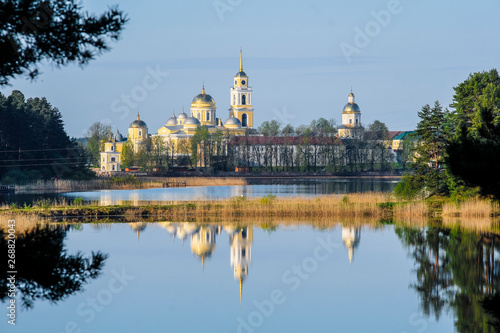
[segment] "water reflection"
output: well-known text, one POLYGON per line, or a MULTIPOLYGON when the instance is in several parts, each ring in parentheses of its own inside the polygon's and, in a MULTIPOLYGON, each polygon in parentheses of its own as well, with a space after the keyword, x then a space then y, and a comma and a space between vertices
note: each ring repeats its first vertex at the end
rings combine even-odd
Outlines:
POLYGON ((355 249, 359 246, 361 234, 361 228, 359 227, 342 227, 342 239, 348 251, 348 255, 350 263, 352 264, 355 249))
POLYGON ((469 233, 456 229, 446 229, 432 226, 425 229, 402 227, 396 228, 396 232, 411 258, 415 261, 416 282, 409 285, 416 291, 420 298, 422 312, 427 316, 434 316, 437 321, 444 310, 453 310, 456 318, 456 327, 459 332, 492 332, 500 327, 500 299, 499 294, 500 288, 500 272, 498 259, 495 259, 495 252, 499 250, 499 236, 491 233, 469 233))
MULTIPOLYGON (((100 252, 92 252, 91 257, 85 257, 82 253, 68 254, 65 248, 64 241, 71 226, 38 226, 18 233, 16 237, 16 282, 18 291, 21 295, 21 302, 25 308, 32 308, 36 300, 47 300, 56 303, 83 290, 84 285, 97 278, 103 268, 107 255, 100 252)), ((7 253, 8 244, 6 234, 0 231, 0 253, 7 253)), ((5 302, 8 298, 8 291, 7 284, 3 283, 0 286, 0 301, 5 302)), ((0 273, 0 281, 7 281, 7 266, 0 273)))
POLYGON ((215 200, 234 197, 261 197, 270 194, 278 196, 308 196, 330 194, 339 194, 370 191, 379 192, 392 192, 398 180, 390 179, 292 179, 285 182, 265 184, 260 183, 242 186, 207 186, 180 188, 160 188, 129 190, 107 190, 84 192, 74 192, 62 194, 71 200, 77 197, 81 197, 86 201, 97 201, 102 205, 117 205, 126 204, 137 205, 151 203, 164 204, 168 203, 172 204, 181 201, 206 200, 215 200))

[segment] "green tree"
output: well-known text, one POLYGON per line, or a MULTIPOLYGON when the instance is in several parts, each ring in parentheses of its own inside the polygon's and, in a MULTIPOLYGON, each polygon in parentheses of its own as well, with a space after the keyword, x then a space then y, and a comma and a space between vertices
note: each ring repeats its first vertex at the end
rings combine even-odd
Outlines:
POLYGON ((111 125, 107 125, 100 122, 94 122, 90 127, 85 136, 86 144, 86 150, 91 162, 94 166, 99 167, 100 157, 100 152, 104 151, 104 144, 111 136, 111 125))
POLYGON ((376 119, 373 123, 368 125, 368 131, 372 132, 372 137, 370 138, 366 138, 365 136, 365 139, 379 140, 387 140, 389 137, 388 129, 385 123, 382 122, 376 119))
POLYGON ((488 72, 484 72, 471 74, 467 80, 455 87, 454 101, 452 105, 455 109, 452 115, 454 134, 447 150, 448 155, 446 161, 449 166, 450 172, 469 187, 479 187, 482 194, 491 195, 500 201, 500 174, 497 169, 500 164, 500 76, 495 68, 488 72))
POLYGON ((135 165, 135 155, 133 145, 131 141, 128 141, 123 144, 121 155, 121 164, 124 168, 131 167, 135 165))
POLYGON ((44 98, 30 98, 26 100, 23 94, 15 89, 7 98, 0 94, 0 178, 4 182, 18 183, 38 179, 49 179, 54 177, 79 179, 93 177, 87 166, 88 159, 84 151, 75 139, 69 138, 64 129, 61 113, 44 98))
POLYGON ((444 110, 437 100, 432 108, 427 103, 418 114, 421 119, 416 128, 417 141, 414 149, 415 159, 411 166, 414 173, 410 175, 406 175, 404 181, 401 186, 396 188, 396 194, 400 192, 402 186, 418 186, 418 188, 412 191, 406 190, 405 193, 416 193, 423 192, 429 195, 444 194, 448 194, 447 179, 447 175, 445 171, 445 160, 448 134, 446 131, 446 122, 449 121, 449 112, 444 110))
POLYGON ((118 39, 128 18, 116 6, 98 16, 83 12, 79 1, 73 0, 62 1, 52 0, 30 0, 28 1, 0 1, 0 50, 0 85, 6 85, 11 78, 27 73, 29 77, 33 79, 39 74, 37 64, 43 61, 48 61, 58 66, 74 63, 85 65, 97 55, 109 49, 109 42, 118 39))
POLYGON ((263 135, 264 136, 276 136, 280 133, 280 129, 281 125, 278 121, 274 120, 270 120, 272 121, 264 121, 258 128, 259 133, 263 135))

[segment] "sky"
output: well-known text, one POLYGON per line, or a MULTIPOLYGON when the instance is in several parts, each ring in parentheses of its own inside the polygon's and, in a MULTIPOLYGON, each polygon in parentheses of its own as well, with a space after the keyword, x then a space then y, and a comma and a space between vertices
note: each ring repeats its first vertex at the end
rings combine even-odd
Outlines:
POLYGON ((302 125, 321 117, 341 123, 341 113, 352 88, 362 112, 362 124, 366 127, 375 120, 383 121, 390 130, 413 130, 419 121, 417 113, 425 104, 432 104, 438 99, 443 106, 448 106, 453 100, 453 87, 466 80, 470 73, 498 68, 500 45, 498 41, 500 2, 491 0, 477 2, 458 0, 427 1, 421 0, 374 0, 370 1, 324 0, 297 1, 293 0, 226 0, 140 1, 92 0, 82 2, 83 8, 91 13, 101 13, 111 5, 118 5, 130 19, 119 41, 111 43, 111 49, 83 68, 73 65, 60 68, 45 63, 40 67, 41 75, 36 81, 21 77, 11 81, 9 86, 0 88, 1 93, 8 95, 14 90, 20 90, 27 97, 44 97, 62 112, 66 130, 71 137, 82 137, 94 122, 108 123, 123 134, 139 112, 153 134, 174 114, 180 113, 183 107, 188 112, 193 97, 200 93, 203 84, 216 103, 218 117, 224 121, 228 116, 230 89, 239 67, 239 50, 243 49, 243 65, 253 91, 254 125, 274 119, 283 124, 302 125))

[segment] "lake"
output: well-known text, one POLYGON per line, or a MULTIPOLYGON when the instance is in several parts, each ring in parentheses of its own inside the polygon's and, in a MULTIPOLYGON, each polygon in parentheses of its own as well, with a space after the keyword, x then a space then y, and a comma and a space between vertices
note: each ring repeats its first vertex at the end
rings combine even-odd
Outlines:
POLYGON ((307 196, 327 194, 340 194, 371 191, 382 192, 392 192, 398 181, 397 178, 370 179, 352 178, 344 179, 296 179, 254 180, 249 185, 239 186, 208 186, 177 188, 160 188, 129 190, 104 190, 84 192, 74 192, 59 194, 19 194, 0 197, 0 202, 15 203, 21 207, 25 203, 30 204, 37 200, 48 198, 53 199, 61 198, 72 201, 75 197, 80 197, 87 201, 98 201, 103 205, 110 205, 126 203, 164 202, 202 200, 215 200, 238 196, 259 197, 268 195, 285 196, 307 196))
MULTIPOLYGON (((402 225, 364 225, 354 222, 343 225, 333 223, 328 227, 320 229, 307 224, 197 224, 184 222, 81 224, 42 228, 24 234, 20 229, 17 236, 18 282, 22 297, 18 296, 17 323, 15 328, 7 324, 5 314, 1 327, 2 332, 252 332, 452 332, 493 331, 486 322, 496 318, 487 316, 488 304, 482 305, 481 300, 492 300, 498 291, 498 236, 488 233, 477 234, 435 227, 419 228, 402 225)), ((6 297, 2 288, 3 309, 5 313, 6 297)), ((6 250, 6 242, 2 237, 2 250, 6 250)))

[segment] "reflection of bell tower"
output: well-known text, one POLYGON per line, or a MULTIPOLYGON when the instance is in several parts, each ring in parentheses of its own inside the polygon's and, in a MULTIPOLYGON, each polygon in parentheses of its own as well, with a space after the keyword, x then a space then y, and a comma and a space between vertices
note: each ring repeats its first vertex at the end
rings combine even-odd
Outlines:
POLYGON ((140 232, 141 232, 146 229, 147 223, 145 222, 137 222, 133 223, 129 223, 129 225, 135 232, 136 230, 137 236, 138 241, 140 236, 140 232))
POLYGON ((355 248, 359 245, 360 241, 360 233, 361 229, 358 227, 359 228, 349 227, 342 227, 342 239, 348 251, 348 254, 350 263, 353 263, 352 262, 354 255, 355 248))
POLYGON ((238 229, 232 234, 230 236, 231 251, 230 260, 231 265, 234 269, 234 277, 239 280, 240 292, 240 303, 242 299, 242 287, 244 279, 248 276, 248 268, 251 261, 251 250, 253 239, 253 226, 243 227, 245 228, 238 229))
POLYGON ((209 226, 203 226, 195 233, 191 237, 191 249, 193 253, 197 256, 201 258, 203 267, 205 262, 205 258, 210 257, 215 249, 215 236, 217 232, 217 228, 214 226, 207 225, 209 226))

